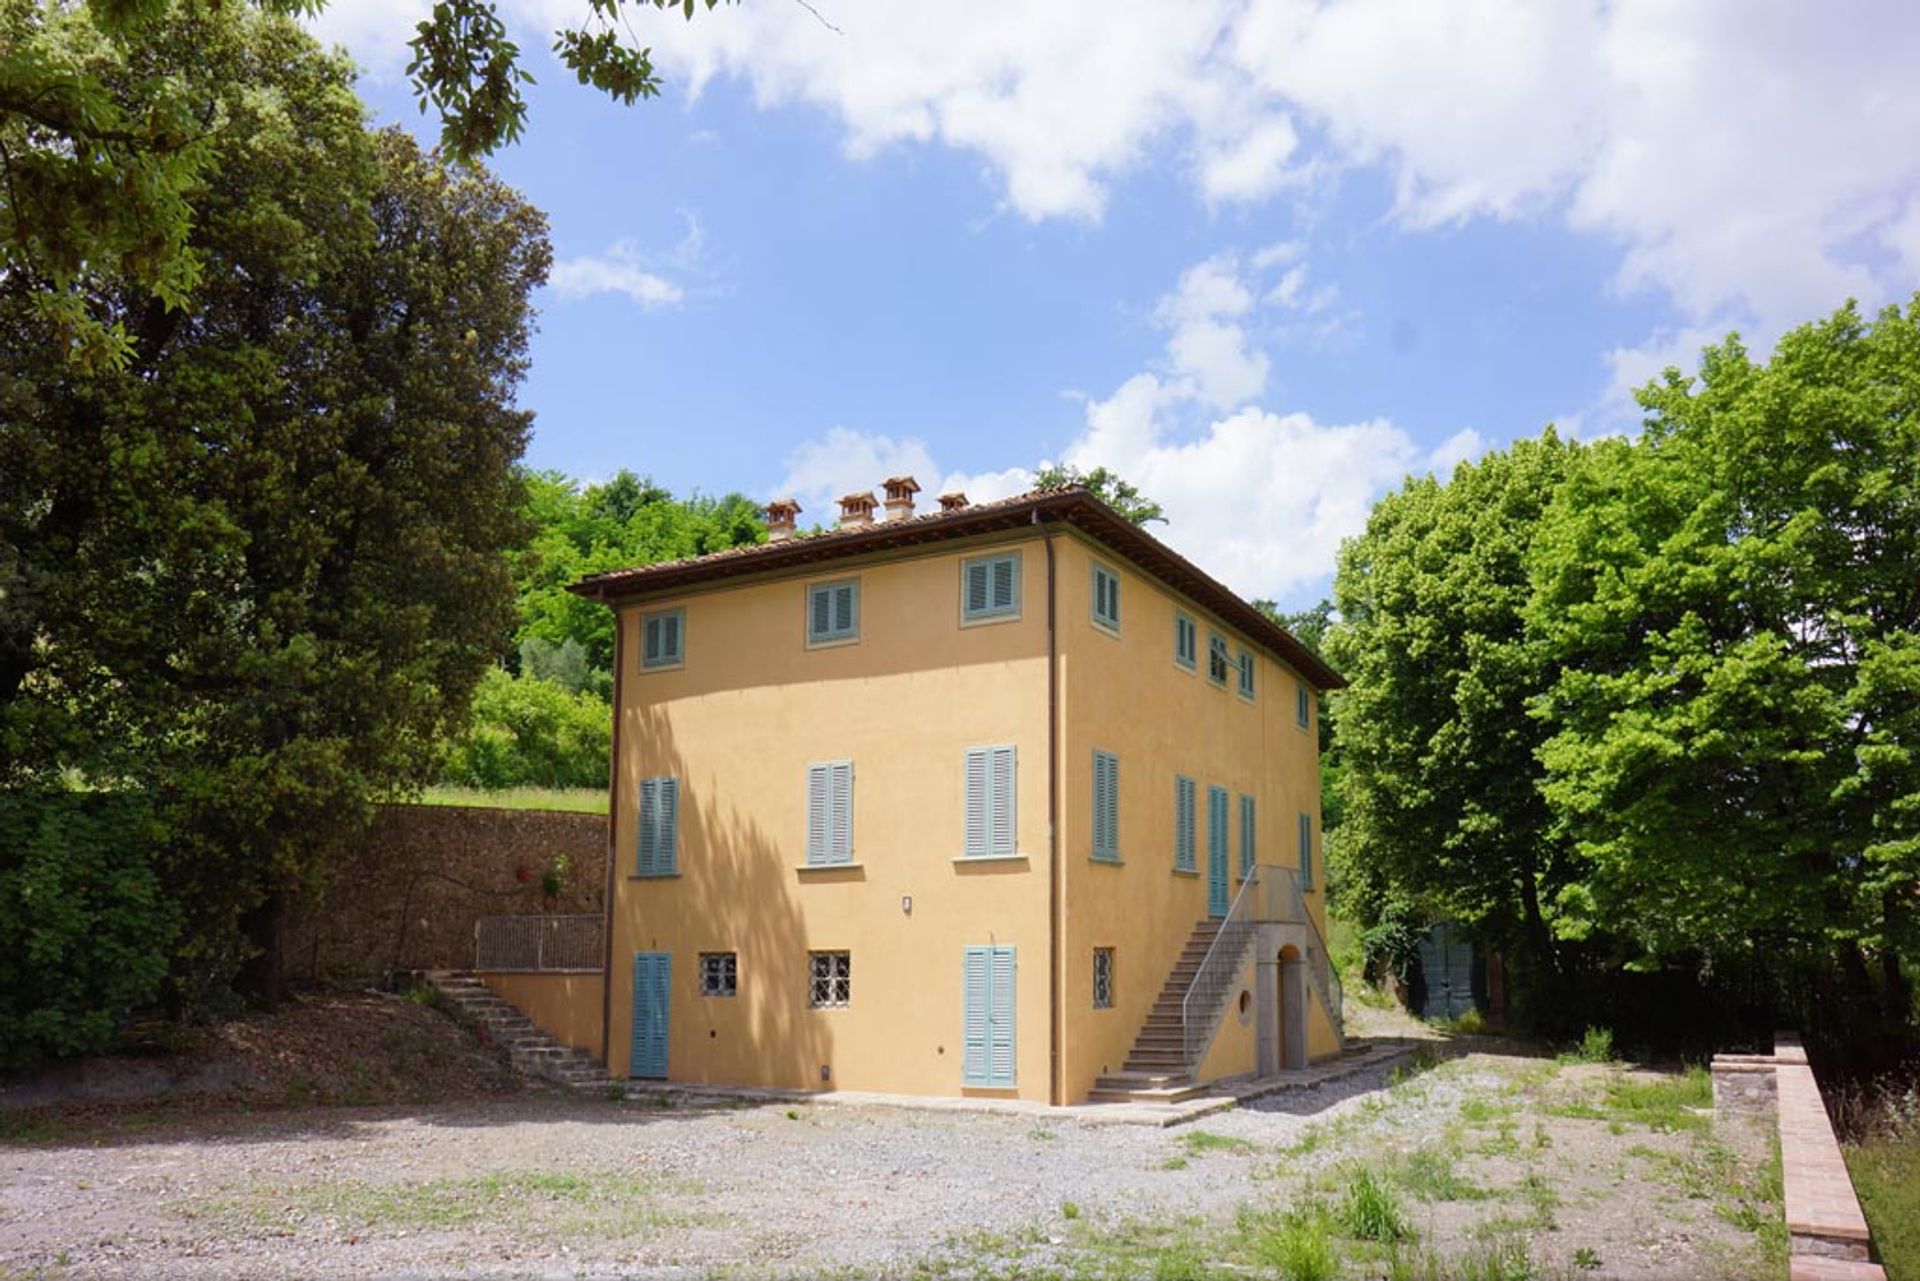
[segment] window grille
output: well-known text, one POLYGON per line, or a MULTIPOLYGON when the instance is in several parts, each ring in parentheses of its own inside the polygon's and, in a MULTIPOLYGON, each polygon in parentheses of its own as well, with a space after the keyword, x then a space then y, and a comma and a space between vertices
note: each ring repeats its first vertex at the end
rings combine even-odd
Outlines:
POLYGON ((850 953, 845 951, 810 952, 810 983, 809 1004, 815 1008, 840 1008, 850 1005, 850 953))
POLYGON ((1093 1006, 1097 1009, 1111 1009, 1114 1004, 1114 950, 1110 948, 1095 948, 1093 955, 1093 1006))
POLYGON ((700 995, 707 997, 734 997, 737 992, 737 954, 732 952, 699 954, 699 969, 700 995))

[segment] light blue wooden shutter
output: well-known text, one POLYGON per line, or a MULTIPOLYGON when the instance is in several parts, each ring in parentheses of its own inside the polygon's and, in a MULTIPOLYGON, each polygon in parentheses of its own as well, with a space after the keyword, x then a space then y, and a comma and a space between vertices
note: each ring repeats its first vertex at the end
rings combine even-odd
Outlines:
POLYGON ((829 860, 830 839, 829 826, 830 792, 830 766, 822 764, 808 766, 807 783, 807 821, 805 858, 808 865, 821 865, 829 860))
POLYGON ((839 585, 833 589, 833 631, 836 636, 853 635, 857 628, 857 604, 856 585, 849 583, 839 585))
POLYGON ((827 589, 815 587, 810 593, 810 636, 814 639, 823 639, 831 636, 833 620, 833 602, 831 593, 827 589))
POLYGON ((963 1043, 963 1084, 1001 1089, 1016 1084, 1016 949, 1007 946, 966 947, 964 962, 963 1043))
POLYGON ((1238 655, 1239 681, 1239 693, 1250 698, 1254 696, 1255 689, 1255 672, 1253 656, 1249 651, 1241 650, 1238 655))
POLYGON ((668 1073, 671 954, 662 952, 635 953, 633 971, 633 1010, 629 1076, 664 1078, 668 1073))
POLYGON ((1117 758, 1111 753, 1095 750, 1093 759, 1093 857, 1105 860, 1118 860, 1117 811, 1118 780, 1117 775, 1117 758))
POLYGON ((853 766, 851 762, 840 762, 829 767, 831 805, 829 814, 830 832, 829 854, 832 862, 847 863, 852 860, 853 802, 853 766))
POLYGON ((989 1078, 988 1019, 990 1002, 991 949, 984 947, 966 947, 964 960, 963 1083, 970 1085, 986 1085, 989 1078))
POLYGON ((1313 873, 1312 828, 1312 820, 1309 814, 1303 813, 1298 816, 1299 866, 1301 887, 1302 891, 1311 891, 1314 887, 1313 873))
POLYGON ((1254 797, 1242 793, 1239 799, 1241 852, 1240 857, 1240 876, 1244 880, 1251 876, 1256 862, 1256 830, 1254 797))
POLYGON ((1196 790, 1194 781, 1184 776, 1176 776, 1176 801, 1175 866, 1179 871, 1195 871, 1196 790))
POLYGON ((641 780, 636 821, 637 833, 636 874, 642 876, 662 876, 677 873, 677 821, 678 779, 671 776, 641 780))
POLYGON ((984 616, 989 612, 991 604, 990 561, 976 560, 967 563, 965 569, 965 613, 970 618, 984 616))
POLYGON ((988 1033, 988 1064, 990 1085, 1010 1088, 1015 1082, 1016 983, 1015 949, 1011 947, 996 947, 991 950, 990 1003, 988 1033))
POLYGON ((990 852, 996 855, 1012 855, 1016 853, 1016 764, 1014 746, 991 748, 990 775, 990 821, 989 830, 990 852))
POLYGON ((969 857, 985 855, 989 850, 990 761, 991 749, 969 749, 965 756, 964 783, 964 828, 963 853, 969 857))
POLYGON ((991 561, 990 607, 994 613, 1011 613, 1017 611, 1019 560, 1018 555, 1010 555, 991 561))
POLYGON ((663 642, 663 617, 656 615, 645 618, 643 624, 643 666, 655 666, 662 662, 663 642))
POLYGON ((1208 835, 1209 843, 1208 885, 1209 889, 1209 910, 1211 915, 1224 915, 1229 909, 1228 796, 1226 788, 1211 786, 1208 793, 1209 811, 1208 835))

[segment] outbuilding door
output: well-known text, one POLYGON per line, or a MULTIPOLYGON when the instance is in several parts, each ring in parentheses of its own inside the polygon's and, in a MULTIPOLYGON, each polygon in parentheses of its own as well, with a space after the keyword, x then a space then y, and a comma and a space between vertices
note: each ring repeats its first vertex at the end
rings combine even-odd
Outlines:
POLYGON ((629 1075, 636 1078, 665 1078, 668 1074, 669 1019, 671 954, 664 952, 641 952, 634 955, 632 1036, 629 1075))

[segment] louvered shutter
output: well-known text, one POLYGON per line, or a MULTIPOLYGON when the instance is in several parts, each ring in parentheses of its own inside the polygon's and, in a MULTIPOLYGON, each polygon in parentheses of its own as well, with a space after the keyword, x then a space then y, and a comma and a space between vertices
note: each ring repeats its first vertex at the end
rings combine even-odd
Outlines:
POLYGON ((971 749, 966 752, 964 776, 964 832, 963 853, 968 856, 979 856, 989 853, 990 749, 971 749))
POLYGON ((829 765, 812 765, 808 767, 807 788, 807 809, 806 862, 810 865, 818 865, 829 861, 830 840, 829 819, 831 778, 829 765))
POLYGON ((635 1077, 665 1077, 668 1072, 668 1035, 671 959, 668 953, 635 953, 633 972, 633 1004, 629 1075, 635 1077))
POLYGON ((1302 813, 1298 819, 1299 865, 1301 888, 1304 892, 1313 890, 1312 829, 1310 815, 1302 813))
POLYGON ((990 777, 990 822, 989 839, 991 853, 998 855, 1013 855, 1016 851, 1016 786, 1015 749, 1011 746, 991 748, 990 777))
POLYGON ((665 663, 673 663, 682 660, 681 628, 682 616, 677 612, 666 615, 659 619, 661 639, 661 651, 658 661, 665 663))
POLYGON ((1117 758, 1110 753, 1097 750, 1094 754, 1094 773, 1093 854, 1097 859, 1118 859, 1117 822, 1117 758))
POLYGON ((990 606, 993 611, 999 613, 1013 612, 1016 607, 1016 591, 1018 564, 1016 557, 1008 556, 990 562, 991 578, 990 606))
POLYGON ((1256 845, 1255 802, 1252 796, 1243 794, 1240 798, 1240 837, 1241 843, 1240 874, 1243 881, 1252 875, 1256 859, 1256 845))
POLYGON ((851 762, 841 762, 828 767, 830 787, 829 837, 829 860, 836 863, 850 863, 852 856, 853 805, 853 766, 851 762))
POLYGON ((986 1085, 989 1079, 989 1008, 991 1000, 991 948, 966 947, 964 962, 963 1062, 963 1082, 970 1085, 986 1085))
POLYGON ((970 561, 965 568, 965 586, 966 596, 965 611, 969 617, 981 616, 988 611, 991 601, 991 561, 970 561))
POLYGON ((663 618, 659 616, 646 617, 643 626, 643 664, 649 666, 661 663, 663 618))
POLYGON ((1176 779, 1176 806, 1175 867, 1184 871, 1195 871, 1196 802, 1195 785, 1192 779, 1183 776, 1176 779))
POLYGON ((832 595, 828 590, 817 588, 811 592, 811 613, 810 628, 812 637, 816 639, 826 638, 831 635, 833 619, 833 606, 832 595))
POLYGON ((663 875, 677 872, 677 838, 678 778, 666 777, 657 780, 659 819, 656 871, 663 875))
POLYGON ((856 608, 855 587, 851 584, 844 584, 834 588, 832 592, 833 610, 832 631, 837 636, 852 635, 856 626, 855 612, 856 608))
POLYGON ((988 1080, 993 1086, 1010 1087, 1015 1083, 1016 977, 1015 950, 1011 947, 996 947, 989 950, 990 972, 988 1023, 988 1080))

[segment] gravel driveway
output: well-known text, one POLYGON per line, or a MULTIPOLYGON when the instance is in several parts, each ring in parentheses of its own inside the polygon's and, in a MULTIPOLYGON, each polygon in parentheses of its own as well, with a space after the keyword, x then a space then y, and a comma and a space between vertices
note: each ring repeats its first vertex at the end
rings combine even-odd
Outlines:
MULTIPOLYGON (((828 1268, 895 1276, 934 1256, 980 1271, 1010 1239, 1045 1252, 1078 1234, 1152 1220, 1229 1223, 1237 1209, 1284 1204, 1342 1161, 1405 1148, 1454 1126, 1469 1101, 1505 1098, 1531 1062, 1474 1054, 1389 1091, 1383 1069, 1167 1130, 883 1108, 826 1107, 680 1108, 535 1096, 426 1108, 343 1108, 220 1117, 141 1131, 64 1135, 0 1149, 0 1275, 257 1278, 398 1276, 813 1275, 828 1268)), ((1631 1179, 1597 1199, 1569 1194, 1552 1232, 1604 1241, 1617 1258, 1621 1233, 1641 1236, 1678 1213, 1651 1178, 1639 1203, 1631 1179)), ((1735 1251, 1745 1238, 1706 1209, 1690 1217, 1687 1240, 1651 1250, 1639 1265, 1596 1275, 1711 1275, 1686 1244, 1715 1237, 1735 1251)), ((1467 1232, 1444 1206, 1425 1220, 1441 1236, 1467 1232)), ((1593 1165, 1561 1141, 1554 1167, 1593 1165)))

